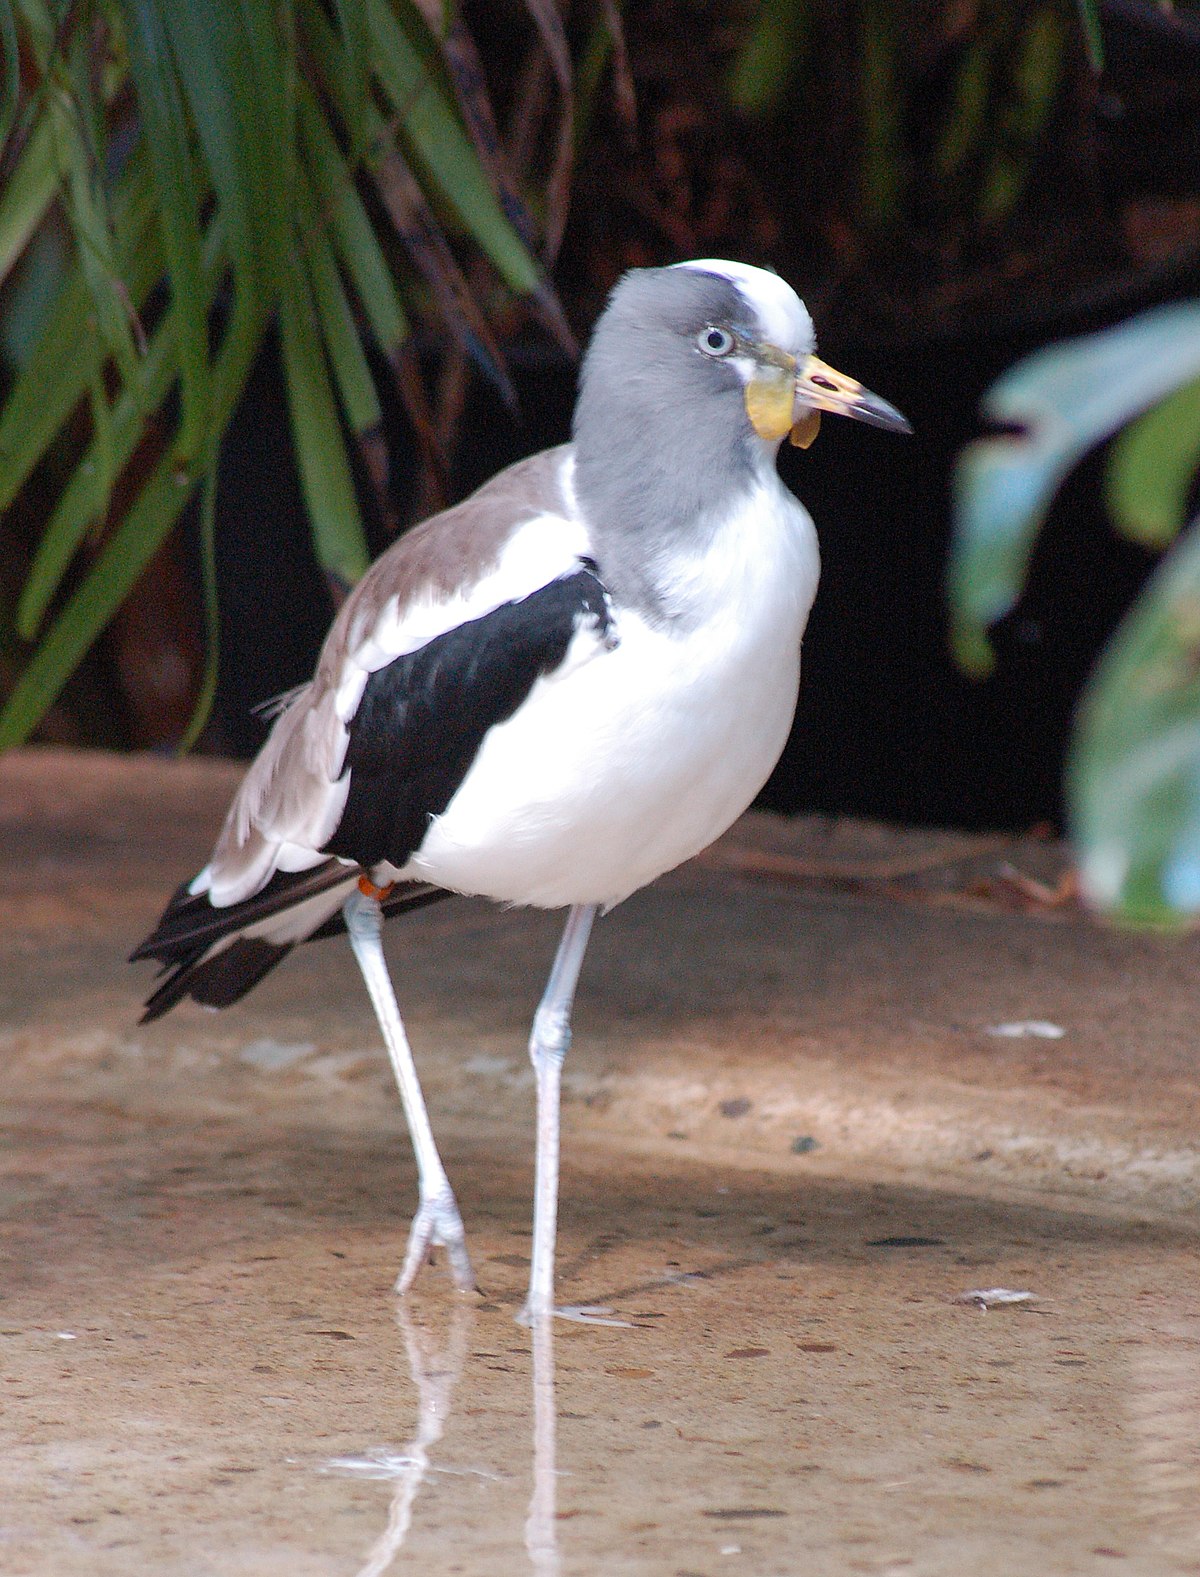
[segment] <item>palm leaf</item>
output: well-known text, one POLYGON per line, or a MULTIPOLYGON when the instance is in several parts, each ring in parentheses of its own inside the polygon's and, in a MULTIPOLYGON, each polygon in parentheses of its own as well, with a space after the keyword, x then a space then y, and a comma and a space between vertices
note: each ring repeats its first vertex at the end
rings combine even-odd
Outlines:
POLYGON ((303 145, 317 199, 317 223, 324 221, 330 229, 340 263, 345 268, 379 349, 391 359, 409 333, 409 321, 380 243, 354 183, 354 171, 340 151, 311 91, 303 90, 300 105, 303 145))
MULTIPOLYGON (((68 276, 39 339, 0 412, 0 509, 10 504, 92 383, 105 359, 106 349, 98 337, 79 332, 88 317, 90 298, 82 267, 77 264, 68 276)), ((144 162, 136 159, 127 172, 114 207, 114 225, 123 242, 118 262, 127 297, 135 309, 142 305, 161 269, 151 191, 144 162)))
POLYGON ((43 220, 57 193, 59 176, 53 124, 47 119, 41 122, 27 141, 12 172, 0 191, 0 280, 5 278, 43 220))
POLYGON ((212 291, 205 283, 202 250, 201 208, 205 193, 197 172, 179 78, 173 67, 167 30, 155 0, 129 0, 129 54, 154 181, 157 212, 171 291, 173 319, 173 361, 179 372, 182 407, 178 444, 182 457, 197 453, 207 430, 210 389, 208 358, 208 312, 212 291))
MULTIPOLYGON (((42 488, 44 528, 16 614, 21 635, 40 640, 0 716, 0 742, 25 738, 130 589, 202 482, 206 522, 215 526, 214 470, 221 440, 270 325, 277 321, 295 447, 317 556, 329 572, 347 583, 363 570, 367 553, 345 430, 354 433, 378 484, 381 405, 366 344, 375 342, 427 442, 429 413, 408 346, 411 303, 435 307, 502 389, 507 387, 502 354, 487 316, 469 286, 460 251, 484 257, 507 288, 540 300, 550 322, 559 308, 532 250, 532 211, 505 171, 485 92, 467 90, 471 40, 453 23, 457 54, 402 0, 71 0, 0 0, 0 45, 5 51, 0 133, 19 125, 0 199, 0 279, 29 249, 57 204, 69 223, 74 254, 0 411, 0 507, 42 488), (24 97, 15 65, 21 50, 34 69, 24 97)), ((544 14, 538 19, 563 73, 570 65, 544 14)), ((202 726, 203 700, 188 737, 202 726)))
POLYGON ((20 88, 19 42, 12 0, 0 0, 0 151, 4 148, 14 124, 18 109, 20 88))
MULTIPOLYGON (((97 451, 101 436, 96 433, 73 472, 54 509, 22 591, 17 612, 17 629, 26 640, 35 637, 46 611, 88 529, 98 517, 92 479, 101 463, 97 451)), ((144 409, 161 407, 175 375, 180 318, 184 310, 175 300, 152 335, 141 365, 141 387, 136 391, 125 390, 111 407, 109 440, 112 470, 123 471, 144 433, 144 409)), ((211 302, 217 281, 220 240, 220 223, 215 220, 206 239, 198 301, 206 307, 211 302)))
POLYGON ((541 270, 503 212, 476 151, 443 92, 439 92, 431 49, 422 53, 385 0, 365 0, 371 27, 375 68, 381 88, 396 115, 407 147, 413 156, 415 172, 423 173, 440 199, 486 253, 511 288, 522 293, 536 293, 544 283, 541 270))
POLYGON ((178 517, 192 490, 181 486, 174 468, 165 457, 48 632, 19 678, 0 715, 0 749, 22 742, 64 685, 99 632, 105 628, 178 517))
POLYGON ((296 265, 281 302, 281 339, 288 396, 300 475, 313 528, 314 544, 320 564, 346 586, 353 584, 366 568, 368 559, 362 523, 308 280, 296 265))
POLYGON ((326 231, 317 222, 310 193, 308 206, 314 216, 306 243, 306 257, 317 314, 344 412, 351 428, 359 435, 378 427, 382 420, 381 406, 362 340, 357 332, 353 312, 339 270, 334 248, 326 231))

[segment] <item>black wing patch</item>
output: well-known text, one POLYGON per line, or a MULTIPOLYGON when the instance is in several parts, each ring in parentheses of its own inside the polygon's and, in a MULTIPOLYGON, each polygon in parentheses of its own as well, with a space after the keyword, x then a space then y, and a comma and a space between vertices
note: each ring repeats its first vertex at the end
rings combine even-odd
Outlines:
MULTIPOLYGON (((370 676, 351 726, 347 758, 352 776, 345 811, 326 852, 349 858, 368 868, 385 858, 400 866, 424 838, 430 816, 444 810, 465 776, 488 729, 514 714, 539 676, 549 673, 562 662, 581 619, 593 618, 601 636, 611 629, 606 593, 590 560, 579 571, 444 635, 370 676)), ((291 945, 239 935, 248 927, 354 879, 355 871, 332 859, 305 872, 276 872, 259 892, 237 904, 217 908, 205 894, 192 896, 186 883, 173 895, 157 926, 130 957, 159 961, 163 978, 147 1003, 142 1023, 159 1018, 185 996, 217 1008, 238 1000, 291 951, 291 945)), ((382 904, 385 915, 399 914, 450 895, 420 884, 397 888, 382 904)), ((340 909, 316 927, 306 941, 331 936, 345 928, 340 909)))
POLYGON ((581 620, 591 619, 602 637, 612 628, 606 593, 590 561, 580 570, 446 633, 370 675, 348 732, 349 791, 342 818, 324 850, 371 867, 383 860, 400 867, 423 842, 431 817, 443 812, 466 776, 489 729, 514 715, 538 679, 560 666, 581 620))

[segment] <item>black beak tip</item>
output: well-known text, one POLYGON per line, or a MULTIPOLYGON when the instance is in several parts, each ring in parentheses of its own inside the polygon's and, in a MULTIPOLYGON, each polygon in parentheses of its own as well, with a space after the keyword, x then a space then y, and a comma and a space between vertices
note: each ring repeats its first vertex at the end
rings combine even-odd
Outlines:
POLYGON ((913 435, 915 430, 910 422, 897 409, 886 402, 881 400, 876 403, 857 407, 853 414, 866 424, 901 435, 913 435))

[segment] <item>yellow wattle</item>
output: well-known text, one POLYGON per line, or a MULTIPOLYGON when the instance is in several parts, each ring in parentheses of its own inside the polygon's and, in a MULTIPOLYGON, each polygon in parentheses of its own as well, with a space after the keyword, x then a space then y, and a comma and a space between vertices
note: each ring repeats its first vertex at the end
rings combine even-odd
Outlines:
POLYGON ((793 446, 805 449, 811 446, 818 434, 821 422, 820 410, 810 409, 792 426, 789 435, 790 442, 793 446))
POLYGON ((793 422, 794 377, 781 371, 779 375, 754 378, 747 383, 744 396, 746 411, 757 434, 766 441, 778 441, 791 431, 793 422))

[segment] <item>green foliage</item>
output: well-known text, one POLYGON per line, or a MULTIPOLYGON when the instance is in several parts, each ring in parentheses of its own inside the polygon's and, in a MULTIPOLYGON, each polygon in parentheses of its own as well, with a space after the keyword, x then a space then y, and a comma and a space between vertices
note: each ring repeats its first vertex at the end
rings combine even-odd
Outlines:
POLYGON ((1136 924, 1177 925, 1200 912, 1200 531, 1193 525, 1166 558, 1112 640, 1089 685, 1079 716, 1067 779, 1073 834, 1078 845, 1084 887, 1092 901, 1136 924))
POLYGON ((729 86, 730 98, 735 107, 748 114, 763 115, 775 109, 791 81, 799 74, 805 62, 805 48, 811 17, 811 5, 793 0, 760 0, 760 5, 735 58, 729 86))
MULTIPOLYGON (((959 464, 957 537, 951 564, 951 598, 955 654, 967 669, 981 674, 991 667, 986 629, 1013 607, 1023 583, 1033 545, 1057 486, 1087 451, 1180 387, 1200 376, 1200 305, 1164 307, 1117 329, 1037 353, 1007 372, 990 390, 983 406, 986 417, 1020 430, 1019 435, 984 440, 967 448, 959 464)), ((1130 429, 1131 447, 1116 450, 1115 490, 1123 499, 1129 493, 1129 462, 1142 463, 1141 426, 1130 429)), ((1175 424, 1167 434, 1168 449, 1184 441, 1184 431, 1175 424)))
POLYGON ((277 322, 295 447, 318 560, 345 583, 366 567, 366 549, 349 445, 373 433, 381 414, 368 340, 395 366, 416 305, 441 311, 488 372, 503 382, 502 364, 456 254, 486 258, 505 288, 556 306, 540 264, 521 235, 533 230, 510 191, 503 205, 489 177, 495 150, 478 147, 461 108, 483 85, 457 79, 415 0, 150 0, 0 0, 0 284, 22 264, 47 226, 66 225, 71 248, 56 291, 0 406, 0 509, 12 503, 34 477, 62 476, 15 618, 20 637, 37 644, 0 715, 0 747, 26 739, 194 495, 204 490, 204 538, 211 543, 213 481, 219 446, 268 327, 277 322))
POLYGON ((1101 41, 1096 0, 985 0, 967 10, 922 8, 906 0, 860 0, 858 6, 831 10, 808 0, 759 0, 733 61, 728 91, 733 107, 760 120, 779 114, 791 93, 795 105, 820 102, 825 157, 841 158, 848 170, 834 186, 855 194, 840 221, 866 234, 934 224, 956 244, 983 230, 996 230, 1010 218, 1025 195, 1036 159, 1064 90, 1072 27, 1080 35, 1093 71, 1101 68, 1101 41))
POLYGON ((1200 460, 1200 378, 1183 386, 1127 428, 1116 440, 1109 473, 1108 504, 1123 534, 1155 550, 1169 546, 1179 532, 1200 460))
POLYGON ((1085 451, 1124 428, 1108 454, 1108 501, 1119 530, 1149 547, 1174 546, 1118 629, 1089 683, 1077 720, 1067 777, 1068 811, 1086 894, 1099 906, 1135 924, 1177 925, 1200 912, 1200 521, 1184 530, 1200 452, 1200 302, 1160 308, 1110 331, 1041 352, 1013 369, 988 392, 986 414, 1020 428, 1019 434, 977 441, 961 457, 958 479, 958 510, 950 580, 955 646, 963 664, 979 672, 991 663, 986 627, 1013 606, 1024 582, 1034 542, 1057 486, 1085 451))

